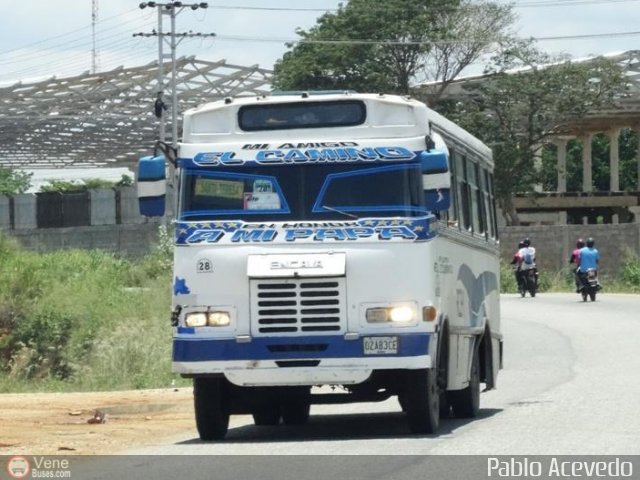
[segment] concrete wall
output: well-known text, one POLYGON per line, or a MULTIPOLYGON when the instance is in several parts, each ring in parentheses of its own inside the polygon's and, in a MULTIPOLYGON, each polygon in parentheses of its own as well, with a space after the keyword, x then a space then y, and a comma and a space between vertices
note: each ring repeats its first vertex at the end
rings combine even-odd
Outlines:
POLYGON ((0 194, 0 230, 7 230, 11 228, 10 209, 10 198, 0 194))
POLYGON ((111 225, 116 224, 116 192, 112 189, 97 189, 90 192, 91 212, 91 225, 111 225))
POLYGON ((12 199, 13 209, 13 228, 18 229, 28 229, 37 228, 37 214, 36 197, 32 194, 21 194, 15 195, 12 199))
POLYGON ((145 256, 158 241, 158 223, 149 223, 145 224, 109 225, 59 228, 14 230, 9 232, 12 237, 16 238, 21 245, 30 250, 44 252, 53 250, 74 248, 81 249, 99 249, 116 253, 129 258, 139 258, 145 256))
POLYGON ((90 192, 90 217, 87 225, 61 228, 38 228, 38 208, 36 195, 32 194, 15 195, 11 198, 0 195, 0 230, 18 240, 24 247, 36 251, 48 251, 65 248, 96 249, 118 252, 127 257, 136 257, 145 255, 153 244, 157 243, 158 226, 166 220, 159 218, 146 218, 139 214, 136 193, 134 187, 125 187, 118 190, 108 189, 99 189, 90 192))

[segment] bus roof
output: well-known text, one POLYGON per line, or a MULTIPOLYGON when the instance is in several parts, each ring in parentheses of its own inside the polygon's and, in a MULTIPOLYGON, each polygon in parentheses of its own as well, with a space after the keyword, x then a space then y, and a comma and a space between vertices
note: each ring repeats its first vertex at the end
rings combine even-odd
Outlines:
POLYGON ((330 140, 420 137, 430 133, 430 123, 442 134, 477 151, 490 162, 491 150, 474 136, 417 100, 406 96, 379 94, 364 94, 347 91, 341 92, 321 91, 323 92, 279 92, 273 95, 231 98, 209 103, 187 110, 184 115, 183 144, 223 143, 227 144, 238 143, 263 142, 271 139, 288 140, 303 138, 307 141, 332 139, 330 140), (241 128, 238 118, 240 110, 246 106, 269 105, 280 105, 296 103, 329 102, 341 102, 339 101, 363 102, 366 108, 366 120, 360 125, 333 127, 273 129, 248 131, 241 128))

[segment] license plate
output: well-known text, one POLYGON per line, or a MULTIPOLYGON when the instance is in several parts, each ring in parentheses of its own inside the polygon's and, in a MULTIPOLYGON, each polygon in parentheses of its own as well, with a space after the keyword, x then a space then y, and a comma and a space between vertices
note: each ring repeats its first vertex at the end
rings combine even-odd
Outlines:
POLYGON ((398 336, 378 336, 376 337, 364 337, 363 341, 364 355, 389 355, 398 353, 398 336))

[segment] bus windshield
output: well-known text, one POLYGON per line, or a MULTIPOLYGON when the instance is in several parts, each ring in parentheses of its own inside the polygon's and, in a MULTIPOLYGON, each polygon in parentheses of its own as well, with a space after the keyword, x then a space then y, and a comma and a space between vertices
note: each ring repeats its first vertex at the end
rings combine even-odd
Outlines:
POLYGON ((181 178, 180 221, 197 221, 217 219, 255 221, 345 220, 364 217, 412 217, 426 215, 420 165, 413 163, 399 163, 394 165, 351 164, 335 165, 279 165, 227 168, 223 170, 203 169, 188 169, 182 171, 181 178))

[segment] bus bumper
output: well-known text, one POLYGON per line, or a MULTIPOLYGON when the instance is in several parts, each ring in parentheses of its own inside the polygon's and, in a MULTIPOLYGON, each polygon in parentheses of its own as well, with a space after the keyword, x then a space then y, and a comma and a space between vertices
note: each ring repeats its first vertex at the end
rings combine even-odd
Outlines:
POLYGON ((393 353, 365 354, 362 338, 347 340, 342 336, 280 337, 255 337, 248 343, 238 343, 235 339, 189 338, 174 338, 172 371, 188 376, 223 374, 232 383, 241 386, 274 386, 297 385, 354 384, 365 382, 374 370, 431 368, 432 364, 430 353, 432 334, 424 333, 391 334, 398 338, 397 351, 393 353))

